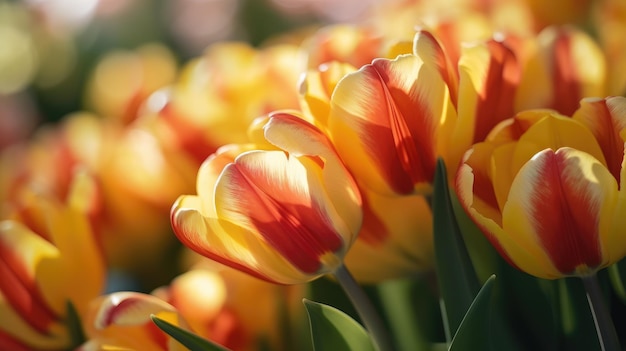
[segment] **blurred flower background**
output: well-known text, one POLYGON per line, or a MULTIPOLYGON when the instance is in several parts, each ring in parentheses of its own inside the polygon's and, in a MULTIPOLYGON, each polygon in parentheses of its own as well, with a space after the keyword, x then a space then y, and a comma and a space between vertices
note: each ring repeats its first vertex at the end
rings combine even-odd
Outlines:
MULTIPOLYGON (((340 276, 316 278, 348 268, 382 316, 393 350, 601 350, 596 333, 600 312, 590 313, 582 283, 597 275, 617 331, 614 339, 626 346, 626 249, 624 145, 626 125, 626 1, 617 0, 0 0, 0 350, 184 350, 173 335, 151 321, 151 315, 232 350, 321 350, 323 345, 361 351, 353 342, 362 329, 350 327, 339 344, 327 344, 315 328, 314 307, 305 298, 333 306, 370 328, 340 276), (497 326, 494 339, 483 338, 480 327, 485 320, 497 326), (444 232, 458 232, 461 244, 453 245, 444 232)), ((615 346, 609 334, 603 350, 615 346)))

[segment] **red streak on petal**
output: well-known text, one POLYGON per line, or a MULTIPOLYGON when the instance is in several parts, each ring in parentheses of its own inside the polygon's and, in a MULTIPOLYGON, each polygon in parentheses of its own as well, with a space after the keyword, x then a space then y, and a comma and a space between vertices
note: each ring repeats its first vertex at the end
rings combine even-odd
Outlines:
POLYGON ((580 84, 581 83, 577 73, 579 68, 572 56, 571 47, 571 37, 566 32, 562 30, 558 34, 553 45, 553 60, 552 64, 553 70, 553 77, 554 90, 553 95, 552 108, 565 115, 570 116, 574 113, 579 106, 579 101, 583 98, 580 84))
POLYGON ((598 228, 599 218, 598 210, 593 208, 594 204, 590 203, 590 196, 587 189, 581 188, 576 181, 568 181, 567 177, 572 176, 564 173, 567 161, 561 152, 548 151, 541 162, 532 200, 532 209, 530 221, 534 224, 536 232, 540 235, 540 240, 545 250, 557 269, 564 274, 574 273, 576 268, 582 264, 592 268, 601 265, 602 259, 599 244, 599 235, 598 228))
POLYGON ((27 271, 18 253, 14 252, 8 247, 4 243, 0 242, 0 291, 10 305, 20 316, 24 320, 37 331, 45 334, 48 330, 48 326, 58 319, 55 313, 48 307, 35 282, 27 271))
POLYGON ((435 63, 442 78, 450 90, 450 98, 454 106, 457 107, 458 91, 458 71, 453 68, 456 67, 456 61, 454 65, 447 54, 445 49, 433 34, 424 30, 420 31, 419 35, 426 37, 431 44, 435 51, 436 57, 435 63))
POLYGON ((32 351, 32 349, 23 343, 12 336, 0 330, 0 350, 15 351, 32 351))
MULTIPOLYGON (((233 179, 236 184, 240 185, 232 196, 240 200, 241 210, 244 215, 250 218, 261 236, 276 250, 297 268, 306 273, 316 273, 320 267, 320 257, 327 253, 339 251, 343 246, 343 241, 341 237, 336 231, 329 219, 325 217, 319 205, 313 203, 311 207, 295 203, 294 199, 302 195, 288 191, 276 192, 266 191, 256 184, 255 178, 259 176, 254 174, 235 163, 233 169, 233 179)), ((274 189, 279 189, 279 185, 275 185, 274 189)))
POLYGON ((491 130, 500 122, 513 116, 514 112, 514 103, 516 90, 521 76, 521 68, 517 59, 513 51, 504 43, 494 40, 490 40, 487 44, 491 57, 485 83, 485 90, 478 92, 479 96, 479 100, 475 114, 475 126, 474 143, 483 141, 491 130))
POLYGON ((624 142, 620 135, 620 131, 621 127, 617 118, 613 118, 612 114, 607 104, 606 99, 588 102, 593 108, 593 124, 591 128, 601 148, 607 164, 607 168, 617 181, 618 187, 620 183, 621 164, 624 156, 624 142))
POLYGON ((370 81, 380 83, 376 90, 380 92, 380 99, 370 102, 376 104, 384 104, 387 108, 384 114, 367 116, 378 120, 363 127, 367 136, 365 141, 366 147, 378 165, 379 170, 395 192, 402 194, 413 193, 414 185, 420 183, 431 183, 434 176, 436 153, 433 149, 435 145, 432 122, 436 118, 432 116, 428 110, 428 102, 422 103, 415 101, 404 91, 392 86, 391 78, 387 74, 389 61, 376 60, 373 64, 364 69, 364 73, 371 76, 370 81))

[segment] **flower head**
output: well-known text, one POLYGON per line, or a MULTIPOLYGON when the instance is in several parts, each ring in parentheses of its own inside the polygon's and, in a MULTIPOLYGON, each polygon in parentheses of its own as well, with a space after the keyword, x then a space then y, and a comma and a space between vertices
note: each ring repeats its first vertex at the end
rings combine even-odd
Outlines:
POLYGON ((575 275, 588 275, 617 261, 626 255, 626 244, 620 234, 626 226, 622 214, 624 209, 623 182, 624 132, 626 125, 626 99, 620 98, 586 99, 571 118, 547 110, 522 112, 512 119, 505 121, 493 130, 485 142, 476 144, 466 154, 457 174, 456 187, 462 205, 502 255, 516 267, 535 276, 551 279, 575 275))
POLYGON ((198 195, 180 197, 172 207, 171 222, 176 235, 187 246, 207 257, 271 282, 290 284, 306 282, 333 271, 341 264, 343 257, 355 239, 362 222, 361 197, 354 181, 335 152, 328 139, 317 129, 299 117, 286 113, 276 113, 271 115, 263 127, 266 144, 248 145, 233 145, 223 148, 204 162, 199 171, 197 182, 198 195))

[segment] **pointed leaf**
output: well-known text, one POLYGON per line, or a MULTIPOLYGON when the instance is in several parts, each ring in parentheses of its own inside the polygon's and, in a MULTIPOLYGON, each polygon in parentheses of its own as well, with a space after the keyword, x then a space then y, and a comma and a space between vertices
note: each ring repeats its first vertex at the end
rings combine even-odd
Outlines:
POLYGON ((154 315, 151 315, 151 319, 159 328, 186 347, 191 351, 228 351, 228 349, 203 338, 168 322, 154 315))
POLYGON ((434 239, 435 252, 438 281, 443 301, 443 315, 448 340, 454 335, 478 291, 480 285, 459 228, 451 203, 446 171, 444 162, 439 158, 437 166, 434 183, 433 203, 434 239))
POLYGON ((359 323, 343 312, 333 307, 305 299, 304 302, 310 321, 314 350, 319 351, 327 350, 366 351, 374 351, 374 348, 367 332, 359 323))
POLYGON ((71 342, 72 348, 77 347, 82 344, 86 341, 86 337, 82 325, 80 317, 73 303, 68 300, 66 305, 67 315, 67 326, 69 331, 71 342))
POLYGON ((493 286, 495 279, 495 275, 492 275, 485 283, 473 301, 462 321, 454 337, 450 346, 449 351, 474 350, 495 350, 493 340, 490 336, 494 330, 491 321, 490 315, 492 304, 493 286))

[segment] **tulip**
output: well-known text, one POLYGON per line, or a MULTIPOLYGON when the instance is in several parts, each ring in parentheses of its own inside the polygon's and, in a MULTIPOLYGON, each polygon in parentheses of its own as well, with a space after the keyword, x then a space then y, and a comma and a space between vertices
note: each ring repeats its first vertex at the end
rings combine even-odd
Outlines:
POLYGON ((356 178, 368 188, 380 193, 389 195, 428 194, 434 175, 435 161, 445 147, 445 138, 441 137, 448 132, 454 116, 454 108, 451 102, 448 88, 440 74, 438 66, 425 61, 416 55, 399 55, 395 60, 377 59, 353 73, 346 75, 337 85, 332 96, 328 126, 329 132, 338 152, 356 178))
POLYGON ((187 323, 175 307, 156 297, 151 295, 133 292, 116 292, 93 300, 90 306, 89 312, 85 320, 87 333, 90 339, 78 347, 78 351, 122 350, 137 351, 143 350, 166 351, 182 351, 187 349, 159 329, 151 320, 152 315, 189 331, 187 323))
POLYGON ((223 148, 203 163, 197 176, 197 195, 180 196, 172 207, 171 221, 175 234, 185 245, 204 256, 267 281, 284 284, 304 283, 333 272, 341 265, 343 257, 356 238, 362 222, 361 196, 355 183, 325 135, 299 117, 286 113, 273 113, 264 126, 265 145, 233 145, 223 148))
POLYGON ((524 66, 523 72, 519 85, 519 91, 516 103, 517 111, 539 108, 551 108, 564 115, 570 115, 578 108, 579 102, 582 98, 590 96, 604 96, 606 92, 607 71, 604 54, 594 39, 582 30, 567 26, 559 27, 554 26, 546 28, 535 36, 529 43, 514 48, 515 53, 524 66))
POLYGON ((180 77, 172 86, 154 93, 143 105, 141 119, 156 120, 155 135, 167 145, 197 162, 196 168, 219 147, 226 144, 247 142, 246 129, 254 119, 277 109, 289 109, 298 107, 297 82, 304 69, 304 60, 301 49, 294 45, 272 45, 260 50, 242 42, 228 42, 211 45, 203 56, 192 59, 181 69, 180 77))
POLYGON ((127 51, 119 50, 108 53, 97 64, 87 84, 87 102, 94 111, 99 115, 114 119, 124 124, 128 124, 138 117, 139 109, 144 100, 153 92, 172 83, 177 75, 177 64, 172 52, 164 46, 159 44, 147 44, 133 51, 127 51))
POLYGON ((626 43, 623 39, 626 34, 626 3, 620 0, 606 0, 608 1, 596 2, 597 8, 594 12, 593 23, 597 33, 598 40, 606 57, 607 65, 607 71, 611 73, 607 77, 607 83, 608 95, 620 95, 622 96, 626 94, 626 43))
POLYGON ((499 252, 513 265, 523 271, 540 278, 553 279, 569 276, 590 276, 599 270, 620 260, 626 255, 626 246, 620 234, 626 226, 623 214, 625 204, 622 193, 623 183, 624 128, 626 124, 626 98, 619 97, 603 99, 586 99, 571 118, 549 111, 525 111, 498 125, 484 142, 476 144, 466 154, 456 176, 456 188, 459 199, 465 210, 483 231, 499 252))
POLYGON ((104 264, 101 253, 87 217, 80 211, 57 202, 54 198, 32 194, 20 204, 25 209, 15 213, 14 218, 0 221, 0 317, 0 350, 30 350, 69 349, 82 340, 72 340, 68 314, 68 301, 73 305, 79 318, 85 315, 89 301, 102 292, 104 284, 104 264))
MULTIPOLYGON (((410 275, 430 269, 432 265, 432 232, 431 215, 428 203, 424 197, 419 195, 403 196, 383 196, 374 192, 359 184, 359 188, 363 198, 363 224, 357 240, 348 253, 345 260, 346 266, 360 283, 372 283, 410 275)), ((330 108, 330 99, 339 80, 345 75, 357 71, 349 64, 333 61, 308 72, 301 85, 304 117, 309 119, 323 130, 327 130, 327 125, 330 108)), ((429 50, 425 46, 422 51, 429 50)))

